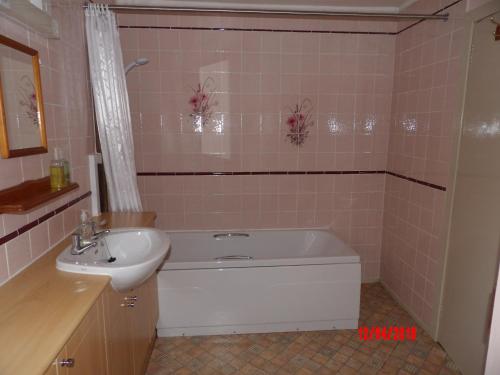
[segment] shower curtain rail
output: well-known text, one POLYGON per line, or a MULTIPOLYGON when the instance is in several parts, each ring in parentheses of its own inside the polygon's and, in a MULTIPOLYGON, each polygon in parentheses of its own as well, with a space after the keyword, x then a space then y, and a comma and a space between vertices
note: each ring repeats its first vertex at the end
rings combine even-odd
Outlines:
MULTIPOLYGON (((316 11, 294 10, 269 10, 230 8, 197 8, 183 7, 161 6, 144 6, 122 5, 108 5, 109 10, 126 11, 145 11, 168 12, 224 13, 235 14, 281 15, 298 16, 329 17, 367 18, 407 19, 412 20, 440 20, 447 21, 449 17, 449 13, 439 14, 426 14, 404 13, 374 12, 358 12, 336 11, 316 11)), ((84 9, 89 5, 83 5, 84 9)))

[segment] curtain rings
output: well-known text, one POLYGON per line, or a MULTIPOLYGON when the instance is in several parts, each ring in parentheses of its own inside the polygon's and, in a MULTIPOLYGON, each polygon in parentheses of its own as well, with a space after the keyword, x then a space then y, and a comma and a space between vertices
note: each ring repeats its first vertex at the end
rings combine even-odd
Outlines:
POLYGON ((86 7, 86 11, 94 16, 106 16, 110 14, 109 6, 108 4, 92 3, 88 3, 86 7))

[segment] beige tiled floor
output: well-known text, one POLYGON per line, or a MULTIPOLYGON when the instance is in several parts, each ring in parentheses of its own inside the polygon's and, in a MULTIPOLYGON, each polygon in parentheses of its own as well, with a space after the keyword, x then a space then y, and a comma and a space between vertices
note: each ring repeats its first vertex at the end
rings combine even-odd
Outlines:
MULTIPOLYGON (((418 374, 422 375, 437 374, 459 374, 455 366, 445 353, 430 337, 417 327, 417 339, 413 341, 360 341, 357 330, 279 333, 196 337, 161 338, 157 340, 147 374, 152 375, 174 374, 179 375, 252 374, 259 375, 272 374, 279 375, 294 374, 305 375, 340 374, 344 375, 359 374, 418 374)), ((380 284, 366 284, 362 286, 360 326, 415 326, 415 322, 390 296, 380 284)))

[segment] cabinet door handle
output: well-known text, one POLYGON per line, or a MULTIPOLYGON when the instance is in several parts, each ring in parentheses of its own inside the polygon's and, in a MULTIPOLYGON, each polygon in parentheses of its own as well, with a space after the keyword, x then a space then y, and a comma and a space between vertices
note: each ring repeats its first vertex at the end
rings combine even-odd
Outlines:
POLYGON ((132 308, 135 307, 135 303, 133 302, 129 302, 127 303, 123 303, 119 306, 124 307, 128 307, 132 308))
POLYGON ((62 359, 59 363, 60 366, 63 367, 67 367, 71 368, 74 367, 75 363, 75 360, 73 358, 69 358, 67 359, 62 359))
POLYGON ((136 296, 126 296, 128 297, 124 297, 124 301, 134 301, 134 302, 138 300, 138 297, 136 296))

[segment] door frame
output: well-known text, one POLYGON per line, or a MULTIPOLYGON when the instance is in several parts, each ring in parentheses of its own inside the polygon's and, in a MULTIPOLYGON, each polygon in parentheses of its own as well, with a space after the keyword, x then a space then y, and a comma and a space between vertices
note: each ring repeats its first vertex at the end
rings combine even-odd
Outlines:
POLYGON ((461 92, 458 134, 455 138, 455 151, 452 164, 452 171, 450 179, 450 193, 447 198, 447 204, 446 233, 444 246, 445 246, 442 271, 439 284, 439 292, 436 297, 438 301, 438 309, 437 309, 435 329, 432 333, 433 338, 438 341, 440 332, 441 318, 443 310, 443 304, 445 282, 450 250, 451 221, 453 210, 453 201, 455 194, 458 163, 464 118, 467 93, 467 84, 469 76, 470 61, 472 52, 472 44, 476 24, 480 22, 493 13, 500 11, 500 1, 496 0, 491 0, 485 4, 477 8, 466 13, 465 18, 464 33, 465 45, 461 68, 462 72, 460 81, 458 87, 460 94, 461 92))

